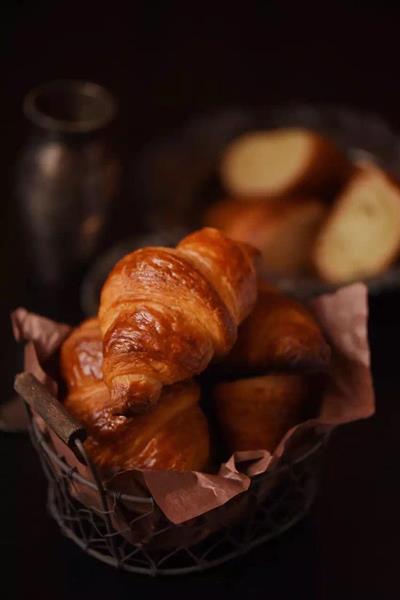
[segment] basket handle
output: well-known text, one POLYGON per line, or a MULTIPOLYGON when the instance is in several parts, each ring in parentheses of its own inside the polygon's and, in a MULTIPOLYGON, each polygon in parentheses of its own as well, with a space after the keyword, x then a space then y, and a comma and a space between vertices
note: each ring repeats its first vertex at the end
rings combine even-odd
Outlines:
POLYGON ((77 452, 76 441, 79 440, 83 442, 87 436, 86 430, 73 418, 69 414, 64 407, 35 376, 27 372, 17 374, 14 384, 14 388, 32 410, 41 416, 49 427, 56 433, 58 437, 76 453, 77 452))

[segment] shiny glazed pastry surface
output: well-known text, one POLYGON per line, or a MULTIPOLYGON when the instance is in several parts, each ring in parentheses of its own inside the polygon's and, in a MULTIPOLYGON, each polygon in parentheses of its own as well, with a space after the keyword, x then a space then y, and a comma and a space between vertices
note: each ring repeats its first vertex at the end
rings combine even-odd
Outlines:
POLYGON ((104 286, 99 319, 86 320, 70 334, 61 347, 61 371, 68 388, 65 406, 87 429, 90 438, 84 444, 103 474, 135 468, 178 470, 205 470, 210 467, 210 438, 207 420, 200 407, 200 387, 191 377, 206 369, 213 357, 220 359, 211 372, 213 408, 227 450, 267 449, 273 451, 285 433, 303 418, 304 408, 312 404, 315 378, 309 373, 325 371, 330 361, 330 350, 317 323, 305 307, 265 283, 256 281, 254 265, 255 251, 243 243, 233 242, 215 229, 203 229, 185 238, 176 248, 145 248, 128 255, 116 265, 104 286))
POLYGON ((77 327, 75 328, 61 346, 61 367, 62 375, 70 390, 87 385, 95 385, 102 380, 102 370, 103 360, 102 339, 98 321, 95 317, 84 321, 77 327))
POLYGON ((225 359, 223 365, 225 369, 229 369, 233 373, 263 374, 270 369, 321 371, 328 367, 330 360, 330 349, 316 321, 307 308, 294 299, 284 295, 267 284, 260 282, 258 292, 258 300, 253 311, 240 327, 237 341, 229 355, 225 359))
MULTIPOLYGON (((118 419, 126 419, 125 423, 121 425, 115 435, 104 438, 92 434, 87 443, 87 448, 92 458, 99 467, 113 472, 130 469, 141 468, 182 471, 193 470, 206 470, 209 465, 210 451, 210 440, 207 420, 199 405, 200 390, 195 381, 189 381, 175 384, 163 389, 159 403, 151 413, 129 417, 112 417, 118 419)), ((71 402, 67 402, 67 408, 72 411, 71 402)))
POLYGON ((267 284, 260 282, 257 302, 255 308, 239 329, 238 339, 233 349, 220 366, 222 376, 229 380, 218 383, 212 388, 216 414, 221 433, 230 451, 243 450, 266 449, 273 452, 287 431, 304 419, 306 410, 311 415, 320 397, 321 389, 320 373, 328 369, 331 351, 317 323, 310 312, 296 300, 289 298, 267 284))
POLYGON ((176 249, 157 247, 144 248, 126 256, 114 267, 104 285, 101 295, 99 318, 103 339, 104 360, 103 369, 104 380, 109 389, 114 413, 124 415, 145 412, 157 403, 163 386, 187 379, 203 371, 212 359, 226 354, 235 342, 239 323, 249 314, 256 300, 256 281, 253 261, 255 251, 246 245, 234 242, 216 229, 205 228, 188 236, 179 243, 176 249))
POLYGON ((200 393, 198 385, 193 381, 186 381, 164 388, 158 406, 149 414, 130 417, 112 414, 109 390, 101 378, 102 355, 101 348, 101 333, 96 319, 90 319, 75 329, 63 344, 61 351, 61 369, 68 387, 68 393, 65 403, 67 410, 85 426, 89 434, 85 446, 91 457, 102 470, 109 473, 134 468, 143 468, 177 470, 204 470, 209 463, 210 447, 208 423, 199 405, 200 393))

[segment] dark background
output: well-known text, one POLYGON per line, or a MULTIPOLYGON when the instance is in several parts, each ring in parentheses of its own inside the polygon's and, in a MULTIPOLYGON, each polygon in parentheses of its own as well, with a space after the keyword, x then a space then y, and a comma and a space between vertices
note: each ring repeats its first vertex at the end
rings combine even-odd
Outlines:
MULTIPOLYGON (((18 305, 70 322, 77 322, 80 316, 77 281, 57 295, 32 287, 23 256, 28 250, 20 233, 13 191, 13 166, 29 129, 21 113, 22 96, 34 85, 57 78, 83 78, 107 85, 119 100, 119 117, 112 132, 126 171, 149 140, 173 131, 194 115, 226 105, 267 106, 291 101, 334 102, 381 113, 396 129, 400 130, 399 25, 400 10, 377 2, 348 3, 234 2, 81 2, 24 2, 1 5, 1 90, 0 97, 1 123, 0 150, 2 182, 0 206, 0 278, 1 384, 1 401, 10 397, 13 375, 22 364, 11 335, 7 314, 18 305)), ((115 572, 87 557, 61 537, 45 511, 45 483, 29 441, 25 437, 0 434, 0 545, 4 586, 10 574, 13 587, 4 597, 81 598, 125 597, 155 593, 197 598, 212 594, 237 597, 252 593, 253 597, 325 599, 354 598, 399 598, 400 479, 398 350, 400 294, 393 292, 371 300, 370 330, 378 412, 373 419, 344 427, 331 438, 320 495, 310 517, 275 543, 254 551, 240 561, 203 575, 155 581, 115 572)), ((126 184, 103 244, 139 229, 141 200, 131 196, 126 184)))

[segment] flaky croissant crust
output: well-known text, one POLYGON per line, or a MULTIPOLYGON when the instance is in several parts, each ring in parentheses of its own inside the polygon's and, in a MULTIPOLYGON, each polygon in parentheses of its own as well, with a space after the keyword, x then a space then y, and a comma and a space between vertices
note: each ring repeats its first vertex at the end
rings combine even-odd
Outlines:
POLYGON ((320 397, 322 380, 320 374, 328 369, 331 351, 318 324, 310 312, 299 302, 281 293, 265 283, 259 283, 259 294, 255 308, 239 329, 238 340, 230 353, 219 366, 219 375, 225 376, 228 380, 216 384, 212 390, 217 418, 222 434, 230 450, 267 449, 272 452, 287 431, 302 420, 304 415, 316 407, 320 397))
POLYGON ((62 375, 69 389, 73 389, 88 384, 94 384, 102 379, 103 352, 103 348, 98 319, 92 318, 86 320, 80 325, 74 329, 61 346, 60 355, 60 363, 62 375))
POLYGON ((143 468, 177 470, 204 470, 208 465, 210 453, 210 443, 207 419, 199 406, 200 394, 199 386, 193 381, 186 381, 164 388, 159 403, 151 413, 129 417, 113 414, 109 391, 101 377, 102 358, 100 329, 96 319, 89 319, 73 330, 62 346, 60 361, 62 374, 67 384, 68 394, 64 402, 68 411, 84 425, 89 434, 85 447, 96 464, 106 473, 135 468, 143 468))
POLYGON ((206 228, 185 237, 175 249, 156 247, 145 248, 131 253, 118 262, 110 274, 102 289, 99 313, 99 320, 103 338, 104 361, 103 368, 104 380, 110 391, 115 414, 129 414, 147 410, 158 401, 163 386, 187 379, 203 371, 213 358, 227 353, 235 342, 238 324, 248 315, 256 300, 256 283, 254 263, 254 251, 244 244, 233 242, 217 230, 206 228))
POLYGON ((264 282, 259 282, 257 303, 253 311, 240 327, 237 341, 229 355, 225 358, 223 366, 225 370, 248 375, 264 374, 273 369, 289 371, 323 371, 328 368, 331 356, 330 348, 318 324, 308 309, 298 301, 283 294, 276 289, 264 282))

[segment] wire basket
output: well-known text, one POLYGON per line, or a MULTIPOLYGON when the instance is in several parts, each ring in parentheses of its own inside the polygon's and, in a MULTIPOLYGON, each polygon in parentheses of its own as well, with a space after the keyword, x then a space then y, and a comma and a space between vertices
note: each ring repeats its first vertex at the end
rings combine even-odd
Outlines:
POLYGON ((295 458, 283 460, 265 473, 253 478, 249 489, 235 497, 222 506, 180 525, 171 523, 148 494, 132 495, 113 490, 104 484, 85 451, 83 443, 84 430, 68 416, 60 403, 31 375, 25 374, 36 389, 36 402, 21 387, 17 390, 26 402, 30 420, 30 435, 48 481, 48 509, 64 534, 90 555, 107 564, 127 571, 150 575, 176 575, 205 570, 244 554, 256 546, 279 535, 300 520, 308 511, 316 495, 320 467, 327 434, 321 434, 295 458), (70 459, 70 449, 90 473, 90 478, 83 477, 70 459), (126 527, 118 527, 120 514, 124 514, 126 527), (76 487, 80 489, 80 500, 86 494, 86 501, 77 500, 76 487), (62 444, 54 444, 55 434, 62 444), (59 451, 64 445, 67 452, 59 451), (94 497, 100 501, 92 502, 94 497))

